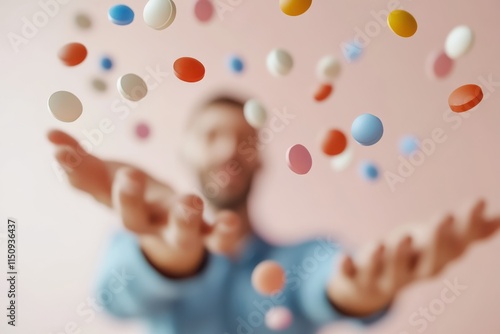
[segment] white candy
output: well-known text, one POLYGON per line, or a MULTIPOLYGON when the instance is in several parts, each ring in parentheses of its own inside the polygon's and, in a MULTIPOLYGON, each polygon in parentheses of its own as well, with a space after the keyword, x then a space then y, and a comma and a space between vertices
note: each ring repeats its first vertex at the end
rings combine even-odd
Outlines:
POLYGON ((341 71, 341 65, 340 61, 337 57, 333 56, 325 56, 318 62, 316 70, 318 78, 323 81, 332 81, 338 77, 341 71))
POLYGON ((49 110, 56 119, 63 122, 72 122, 78 119, 82 113, 83 107, 81 101, 73 94, 69 92, 65 91, 59 91, 54 93, 49 97, 48 102, 48 106, 49 110))
POLYGON ((344 152, 338 155, 331 158, 330 162, 331 168, 338 172, 341 172, 345 170, 351 165, 353 158, 353 151, 351 148, 347 147, 344 152))
POLYGON ((464 55, 472 48, 474 41, 474 35, 472 30, 468 26, 462 25, 454 28, 448 35, 445 44, 445 52, 450 59, 456 59, 464 55))
POLYGON ((293 67, 293 60, 290 54, 286 51, 282 49, 274 49, 268 54, 267 61, 267 67, 271 74, 275 76, 285 76, 290 72, 293 67))
POLYGON ((176 8, 175 3, 171 0, 151 0, 144 6, 143 16, 145 23, 152 28, 157 30, 161 30, 165 29, 170 26, 173 22, 176 16, 176 8))
POLYGON ((145 97, 148 91, 147 86, 143 79, 138 76, 134 74, 130 73, 122 76, 118 79, 117 83, 117 87, 120 94, 125 98, 132 101, 138 101, 145 97))
POLYGON ((267 113, 265 109, 260 102, 254 99, 251 99, 246 102, 244 106, 244 116, 247 121, 251 126, 255 128, 259 128, 263 126, 267 118, 267 113))

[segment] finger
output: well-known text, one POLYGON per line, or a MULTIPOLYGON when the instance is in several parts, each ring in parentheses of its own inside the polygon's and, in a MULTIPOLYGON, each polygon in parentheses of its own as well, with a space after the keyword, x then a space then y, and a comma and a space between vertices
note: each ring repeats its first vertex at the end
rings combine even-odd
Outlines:
POLYGON ((56 159, 64 170, 69 173, 79 166, 83 162, 82 157, 76 152, 74 148, 68 145, 62 145, 57 148, 55 154, 56 159))
POLYGON ((374 249, 374 250, 371 255, 369 263, 367 268, 367 272, 370 279, 374 279, 378 278, 381 274, 383 270, 385 250, 385 245, 381 244, 374 249))
POLYGON ((53 129, 55 130, 50 130, 47 135, 48 140, 54 144, 57 145, 66 145, 70 146, 74 149, 79 149, 83 150, 82 148, 76 140, 72 137, 66 133, 62 131, 53 129))
POLYGON ((193 195, 185 195, 179 197, 175 200, 171 210, 166 233, 166 239, 171 246, 179 250, 194 251, 200 250, 200 248, 204 248, 202 232, 203 226, 205 223, 202 218, 203 210, 203 203, 200 197, 193 195))
POLYGON ((117 172, 112 187, 112 198, 113 206, 121 216, 124 226, 131 231, 138 233, 147 233, 152 231, 152 227, 149 223, 147 210, 144 197, 146 177, 142 172, 128 167, 122 167, 117 172))
POLYGON ((209 233, 205 238, 205 244, 209 251, 217 254, 232 255, 238 248, 243 234, 241 220, 237 214, 228 210, 224 210, 217 215, 214 225, 209 233))
POLYGON ((357 269, 351 256, 347 255, 344 255, 341 261, 341 265, 340 266, 342 273, 346 275, 348 277, 352 278, 356 277, 357 269))
POLYGON ((412 251, 412 236, 403 236, 397 244, 394 250, 392 256, 388 259, 389 263, 387 264, 388 270, 390 274, 390 279, 393 288, 398 288, 408 282, 410 278, 410 266, 412 251))

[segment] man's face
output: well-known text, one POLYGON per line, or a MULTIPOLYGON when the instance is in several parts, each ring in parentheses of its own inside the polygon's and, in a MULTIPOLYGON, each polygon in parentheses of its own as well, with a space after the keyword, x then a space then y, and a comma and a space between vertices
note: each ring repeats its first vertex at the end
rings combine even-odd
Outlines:
POLYGON ((197 176, 200 186, 208 201, 217 208, 224 209, 235 208, 247 200, 254 174, 260 166, 260 159, 256 147, 256 132, 245 119, 241 107, 227 103, 218 103, 207 106, 200 112, 196 113, 188 130, 184 145, 184 154, 197 176))

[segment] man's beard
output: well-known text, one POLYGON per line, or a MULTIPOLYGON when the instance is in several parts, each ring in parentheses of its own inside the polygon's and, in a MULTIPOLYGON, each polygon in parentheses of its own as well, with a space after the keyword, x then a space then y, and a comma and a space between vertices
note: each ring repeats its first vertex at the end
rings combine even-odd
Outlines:
MULTIPOLYGON (((209 203, 215 208, 219 210, 225 210, 223 209, 231 210, 235 210, 239 208, 246 203, 249 197, 252 187, 253 179, 252 175, 248 180, 246 184, 244 189, 237 194, 230 196, 218 194, 215 195, 209 191, 208 187, 206 187, 206 182, 201 181, 203 194, 209 203)), ((223 187, 217 186, 218 192, 219 190, 223 187)))

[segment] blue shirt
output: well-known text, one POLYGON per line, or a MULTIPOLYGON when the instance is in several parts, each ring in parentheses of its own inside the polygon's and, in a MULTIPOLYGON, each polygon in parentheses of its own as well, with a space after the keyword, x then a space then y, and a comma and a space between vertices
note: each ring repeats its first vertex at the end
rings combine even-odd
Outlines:
POLYGON ((105 309, 117 317, 142 319, 149 325, 151 334, 264 334, 277 333, 266 327, 264 318, 267 311, 273 306, 286 306, 293 314, 293 323, 288 329, 278 332, 284 334, 312 334, 322 326, 335 321, 347 319, 362 325, 369 324, 377 320, 387 313, 385 309, 371 316, 362 318, 348 318, 337 311, 330 303, 326 294, 327 283, 337 267, 340 251, 336 243, 318 239, 293 246, 277 247, 271 245, 255 235, 250 236, 241 256, 237 259, 211 254, 207 258, 206 264, 196 276, 185 279, 171 279, 163 275, 150 265, 142 253, 136 236, 126 231, 119 231, 112 239, 108 249, 105 254, 97 280, 96 290, 97 300, 104 305, 105 309), (282 292, 272 296, 262 296, 255 291, 251 284, 251 274, 256 265, 265 260, 274 260, 281 264, 287 274, 287 282, 282 292))

